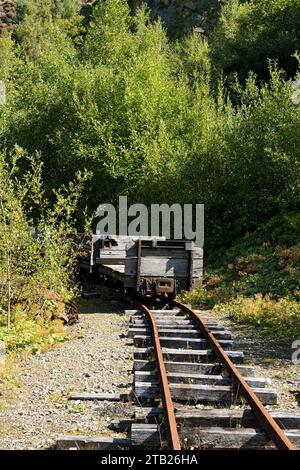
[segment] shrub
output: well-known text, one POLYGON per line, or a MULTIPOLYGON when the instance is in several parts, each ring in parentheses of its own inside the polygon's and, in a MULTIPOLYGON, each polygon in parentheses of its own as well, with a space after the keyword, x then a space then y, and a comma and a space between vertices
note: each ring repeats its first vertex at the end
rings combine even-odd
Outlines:
POLYGON ((38 354, 50 349, 55 343, 63 342, 73 336, 72 332, 64 327, 61 321, 52 319, 44 314, 43 317, 36 320, 29 318, 25 313, 16 314, 15 320, 12 326, 9 330, 5 328, 0 328, 0 340, 4 341, 8 354, 12 354, 16 355, 23 354, 38 354))
POLYGON ((213 294, 209 292, 204 288, 200 288, 198 289, 194 289, 190 292, 185 292, 181 293, 178 297, 182 302, 190 304, 195 307, 206 308, 210 308, 214 306, 217 300, 217 297, 213 294))
POLYGON ((34 339, 41 337, 41 343, 45 342, 44 337, 48 329, 50 337, 55 330, 55 324, 50 326, 50 319, 58 318, 64 309, 64 302, 74 297, 77 291, 75 279, 76 258, 78 254, 74 248, 71 236, 74 232, 76 224, 75 213, 86 175, 78 175, 77 180, 66 187, 58 189, 55 194, 56 202, 52 207, 44 198, 41 176, 42 165, 38 157, 30 158, 18 147, 12 159, 13 165, 6 164, 2 156, 0 163, 0 328, 11 349, 30 346, 34 339), (30 168, 25 174, 20 175, 18 163, 21 159, 27 160, 30 168), (39 207, 39 214, 34 219, 35 205, 39 207))
POLYGON ((267 63, 268 59, 276 59, 280 67, 286 70, 289 76, 293 76, 297 68, 297 63, 293 57, 294 52, 300 49, 300 8, 298 0, 229 0, 224 3, 217 27, 213 33, 211 43, 213 60, 219 70, 223 70, 226 75, 238 72, 244 80, 250 71, 256 72, 262 79, 269 79, 267 63))
POLYGON ((201 290, 195 289, 183 296, 184 301, 190 303, 196 307, 214 307, 215 311, 228 313, 235 321, 260 326, 267 333, 271 335, 285 336, 291 338, 295 337, 299 334, 300 310, 300 287, 299 226, 297 213, 288 213, 281 217, 277 216, 271 219, 257 230, 252 233, 246 233, 242 238, 235 240, 231 247, 221 249, 217 259, 210 258, 215 262, 207 266, 204 278, 204 286, 201 290))
MULTIPOLYGON (((228 89, 221 80, 217 86, 211 87, 213 79, 210 42, 195 33, 174 44, 170 42, 160 22, 151 22, 147 10, 141 9, 132 17, 126 0, 108 0, 97 4, 90 23, 80 45, 67 33, 66 20, 53 18, 44 28, 46 33, 36 39, 31 56, 21 38, 19 49, 12 43, 13 54, 5 53, 6 60, 0 64, 0 75, 7 84, 7 105, 0 109, 0 148, 12 150, 16 143, 32 154, 38 150, 47 170, 43 177, 47 197, 53 198, 53 187, 68 184, 78 171, 93 170, 93 176, 84 196, 92 210, 101 202, 116 202, 119 194, 129 195, 131 202, 204 203, 206 208, 206 247, 215 249, 264 223, 273 215, 295 212, 300 205, 299 176, 299 141, 300 109, 292 100, 293 89, 283 73, 274 62, 267 64, 270 80, 262 83, 251 73, 244 86, 234 83, 233 98, 228 98, 228 89)), ((26 171, 26 165, 21 164, 22 171, 26 171)))
POLYGON ((300 303, 285 296, 277 301, 270 299, 270 297, 263 297, 260 293, 251 298, 247 298, 240 296, 230 302, 217 305, 215 308, 216 312, 226 313, 234 320, 240 323, 252 325, 259 327, 268 333, 280 337, 296 338, 299 334, 300 330, 300 303))

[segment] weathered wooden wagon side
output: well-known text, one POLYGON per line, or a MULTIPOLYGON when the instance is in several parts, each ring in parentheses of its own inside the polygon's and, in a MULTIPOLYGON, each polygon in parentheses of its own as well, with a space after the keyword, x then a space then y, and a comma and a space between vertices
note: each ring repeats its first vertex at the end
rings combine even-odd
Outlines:
POLYGON ((187 290, 200 285, 203 272, 203 250, 191 242, 180 240, 167 240, 161 237, 154 238, 150 237, 135 237, 94 235, 92 241, 91 268, 100 274, 105 275, 119 282, 128 290, 134 290, 143 296, 150 294, 165 295, 172 297, 182 290, 187 290))

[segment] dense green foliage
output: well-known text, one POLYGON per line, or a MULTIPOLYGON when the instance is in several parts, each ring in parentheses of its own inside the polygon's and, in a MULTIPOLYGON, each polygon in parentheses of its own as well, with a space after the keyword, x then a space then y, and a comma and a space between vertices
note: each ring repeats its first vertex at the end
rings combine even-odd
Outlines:
POLYGON ((300 49, 300 4, 298 0, 250 0, 246 1, 234 0, 228 0, 224 6, 219 22, 212 36, 212 53, 216 67, 224 71, 226 75, 237 72, 245 79, 249 71, 257 73, 259 77, 265 79, 269 78, 267 63, 268 59, 275 59, 280 67, 284 68, 290 77, 297 71, 297 62, 293 57, 294 52, 300 49))
MULTIPOLYGON (((65 19, 51 15, 50 0, 44 4, 37 28, 29 22, 38 14, 30 11, 17 30, 18 48, 7 38, 3 48, 9 58, 0 67, 8 87, 8 104, 2 111, 1 144, 3 149, 11 149, 16 143, 30 153, 40 151, 44 164, 44 180, 48 195, 57 184, 66 184, 78 170, 89 169, 94 174, 86 196, 92 210, 102 201, 116 201, 118 194, 128 194, 133 202, 201 202, 206 204, 206 236, 210 247, 225 243, 264 222, 272 215, 298 209, 299 205, 299 191, 300 107, 291 102, 291 84, 274 64, 269 63, 270 81, 262 85, 251 74, 243 88, 236 82, 231 92, 234 96, 234 104, 229 100, 227 88, 213 80, 215 67, 223 67, 222 61, 211 63, 210 55, 216 48, 215 38, 211 44, 196 34, 175 43, 170 43, 160 23, 151 23, 144 9, 132 18, 126 0, 100 2, 94 10, 94 19, 84 35, 77 17, 65 19)), ((274 15, 282 2, 272 0, 274 15)), ((218 42, 227 35, 218 26, 218 42)), ((300 18, 295 7, 293 19, 300 18)), ((267 68, 267 57, 260 61, 267 68)), ((27 0, 29 5, 40 3, 27 0)), ((230 20, 237 22, 233 14, 230 20)))
POLYGON ((16 148, 10 164, 6 164, 2 155, 0 161, 0 340, 5 339, 9 350, 28 349, 36 352, 56 339, 60 340, 65 336, 59 328, 59 323, 52 325, 50 320, 57 319, 65 313, 65 301, 73 297, 76 292, 75 278, 77 254, 70 237, 74 232, 76 223, 75 212, 87 175, 78 175, 75 182, 56 190, 55 195, 55 203, 50 205, 45 198, 41 176, 42 164, 38 156, 29 159, 20 148, 16 148), (22 158, 28 162, 30 169, 21 175, 18 164, 22 158), (33 221, 34 206, 39 207, 39 218, 33 221))
POLYGON ((277 301, 268 297, 264 297, 260 294, 256 294, 253 298, 247 298, 240 296, 230 302, 218 305, 215 309, 221 313, 225 313, 238 322, 258 327, 260 327, 263 333, 271 334, 273 337, 290 339, 297 338, 300 330, 300 303, 287 297, 281 298, 277 301))
POLYGON ((220 250, 218 256, 206 271, 203 288, 192 291, 183 295, 184 300, 196 306, 207 308, 215 307, 216 311, 229 313, 235 320, 261 327, 279 336, 297 337, 300 326, 300 253, 299 235, 300 231, 300 218, 298 213, 289 213, 284 216, 277 216, 272 218, 265 224, 251 234, 248 233, 241 238, 237 239, 229 249, 220 250))
MULTIPOLYGON (((7 103, 0 107, 0 148, 10 166, 15 146, 23 148, 30 155, 39 154, 43 163, 42 179, 45 196, 54 203, 53 190, 62 185, 68 185, 78 171, 90 170, 93 174, 83 197, 91 212, 102 202, 116 202, 119 195, 128 195, 132 202, 204 203, 206 210, 206 259, 213 260, 221 247, 229 247, 232 241, 253 232, 274 217, 281 221, 283 234, 287 231, 289 217, 295 218, 300 205, 300 126, 299 83, 291 84, 297 77, 298 60, 296 53, 300 46, 300 9, 298 0, 226 0, 214 33, 205 38, 196 31, 173 43, 160 22, 152 22, 146 8, 139 9, 132 17, 126 0, 99 1, 94 8, 92 21, 88 23, 79 16, 80 3, 75 0, 22 0, 19 4, 17 26, 13 36, 1 39, 0 79, 6 83, 7 103)), ((253 295, 265 291, 275 298, 291 294, 297 287, 298 265, 293 272, 268 272, 268 266, 278 263, 275 245, 255 251, 256 261, 262 264, 262 269, 243 277, 236 268, 225 273, 240 286, 233 295, 253 295)), ((232 250, 241 250, 236 256, 245 257, 253 255, 252 249, 238 242, 232 250)), ((28 158, 19 158, 20 175, 28 171, 28 158)), ((39 220, 41 210, 35 205, 30 216, 39 220)), ((280 242, 282 250, 293 245, 290 239, 280 242)), ((83 221, 79 210, 78 227, 82 228, 83 221)))

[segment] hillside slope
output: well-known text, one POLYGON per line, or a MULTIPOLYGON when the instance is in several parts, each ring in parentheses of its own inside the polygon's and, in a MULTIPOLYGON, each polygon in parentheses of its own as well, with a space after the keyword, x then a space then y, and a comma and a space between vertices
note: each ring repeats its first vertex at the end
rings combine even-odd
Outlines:
POLYGON ((16 6, 14 1, 10 0, 3 0, 5 1, 0 1, 0 36, 4 34, 5 32, 10 31, 13 29, 13 22, 16 15, 16 6))

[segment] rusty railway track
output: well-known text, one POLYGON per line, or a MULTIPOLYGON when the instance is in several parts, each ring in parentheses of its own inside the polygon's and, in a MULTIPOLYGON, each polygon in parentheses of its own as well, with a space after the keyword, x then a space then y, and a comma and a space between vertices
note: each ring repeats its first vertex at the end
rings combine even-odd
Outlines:
MULTIPOLYGON (((194 321, 209 343, 218 359, 228 372, 236 386, 237 394, 243 395, 254 414, 259 424, 265 431, 267 435, 279 450, 295 450, 295 447, 280 427, 248 384, 214 335, 200 316, 188 306, 177 301, 173 301, 172 304, 184 312, 194 321)), ((145 315, 150 326, 152 334, 152 340, 156 359, 159 378, 163 411, 166 427, 168 445, 170 450, 180 450, 181 446, 172 398, 163 354, 158 327, 154 314, 143 304, 126 296, 122 295, 123 299, 132 304, 145 315)))
POLYGON ((132 418, 116 422, 116 430, 128 433, 126 438, 109 438, 63 436, 57 440, 59 448, 98 449, 165 449, 177 451, 189 449, 263 449, 276 448, 282 450, 294 450, 300 448, 300 414, 289 411, 268 411, 264 405, 277 404, 277 391, 266 387, 268 380, 254 376, 252 367, 243 364, 243 352, 234 350, 231 332, 227 330, 214 319, 206 316, 177 301, 173 301, 171 311, 156 304, 156 309, 151 309, 135 299, 112 289, 113 297, 117 297, 131 305, 134 310, 126 310, 126 314, 130 317, 128 336, 133 338, 134 352, 134 385, 132 394, 120 394, 76 393, 69 399, 84 400, 112 400, 131 401, 135 406, 132 418), (198 408, 193 405, 206 402, 215 407, 198 408), (242 405, 238 407, 230 405, 242 405))
POLYGON ((121 297, 128 302, 134 305, 144 313, 150 324, 153 337, 153 342, 157 364, 158 371, 159 371, 161 395, 163 406, 163 411, 168 433, 168 443, 171 450, 180 450, 181 448, 179 436, 177 428, 174 408, 165 365, 163 355, 162 348, 160 342, 158 327, 154 316, 147 307, 139 302, 124 295, 121 297))
POLYGON ((294 446, 270 414, 244 379, 240 373, 215 337, 210 331, 199 315, 196 314, 192 309, 178 301, 173 301, 173 304, 189 314, 196 322, 213 348, 221 362, 232 376, 237 385, 238 390, 243 394, 246 400, 253 411, 258 421, 265 430, 267 434, 279 450, 295 450, 294 446))

